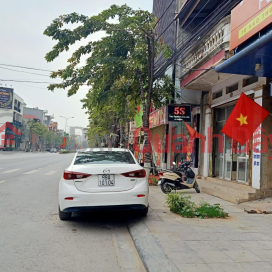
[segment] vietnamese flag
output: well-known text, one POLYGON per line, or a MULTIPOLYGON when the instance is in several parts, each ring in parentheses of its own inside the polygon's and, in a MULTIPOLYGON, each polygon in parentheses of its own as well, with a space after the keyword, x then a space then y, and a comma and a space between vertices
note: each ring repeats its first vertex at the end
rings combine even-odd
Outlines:
POLYGON ((205 136, 204 136, 196 131, 195 129, 190 126, 185 122, 183 120, 183 122, 185 125, 188 131, 190 136, 194 138, 198 138, 203 139, 205 140, 205 136))
POLYGON ((243 145, 248 141, 253 134, 257 128, 264 120, 268 116, 269 112, 251 99, 243 93, 242 93, 238 101, 226 123, 221 132, 243 145))

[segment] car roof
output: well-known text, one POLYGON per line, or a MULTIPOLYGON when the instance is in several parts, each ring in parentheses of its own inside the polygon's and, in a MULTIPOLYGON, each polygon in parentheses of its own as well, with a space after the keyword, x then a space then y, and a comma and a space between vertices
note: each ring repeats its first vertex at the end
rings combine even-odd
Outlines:
POLYGON ((129 152, 129 150, 124 148, 89 148, 85 149, 79 150, 79 152, 96 152, 100 151, 107 152, 129 152))

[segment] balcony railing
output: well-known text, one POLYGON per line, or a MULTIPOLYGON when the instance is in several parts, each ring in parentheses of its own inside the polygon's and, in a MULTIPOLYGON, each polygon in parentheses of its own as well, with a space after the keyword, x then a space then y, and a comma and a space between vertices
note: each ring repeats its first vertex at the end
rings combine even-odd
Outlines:
POLYGON ((184 59, 180 60, 180 65, 185 68, 181 68, 180 73, 180 79, 184 77, 192 71, 189 69, 197 69, 203 64, 215 55, 220 51, 224 49, 227 50, 229 49, 230 35, 230 15, 224 18, 206 35, 201 39, 195 45, 191 51, 184 59))

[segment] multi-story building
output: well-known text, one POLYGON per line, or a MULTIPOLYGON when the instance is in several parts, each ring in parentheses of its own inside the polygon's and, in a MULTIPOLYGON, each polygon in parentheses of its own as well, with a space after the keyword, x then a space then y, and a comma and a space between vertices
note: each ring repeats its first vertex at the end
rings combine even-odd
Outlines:
MULTIPOLYGON (((271 167, 269 167, 271 152, 268 145, 268 152, 261 154, 262 145, 251 138, 247 149, 220 132, 242 93, 244 93, 269 111, 271 111, 270 85, 272 76, 270 58, 272 45, 271 22, 268 15, 272 7, 270 1, 248 0, 241 1, 237 0, 228 1, 216 0, 212 1, 196 0, 176 0, 176 46, 171 55, 155 72, 155 76, 161 74, 170 66, 175 63, 176 84, 180 97, 176 97, 175 102, 181 105, 190 105, 192 109, 191 118, 191 126, 206 137, 206 141, 194 140, 194 149, 186 154, 186 159, 190 158, 195 170, 204 181, 200 182, 204 191, 234 202, 240 202, 265 196, 272 195, 271 167), (217 137, 208 137, 215 134, 217 137)), ((185 134, 183 125, 177 123, 169 122, 169 134, 173 135, 177 133, 185 134)), ((263 128, 268 134, 272 130, 271 117, 268 117, 256 133, 260 133, 263 128)), ((170 157, 170 163, 177 158, 185 157, 182 153, 170 157)), ((182 146, 184 139, 178 139, 182 146)), ((258 141, 265 136, 260 135, 258 141)))
POLYGON ((22 124, 23 108, 24 100, 20 96, 16 94, 12 88, 8 88, 0 87, 0 132, 1 142, 0 144, 8 147, 14 149, 19 149, 21 143, 23 139, 23 135, 20 131, 22 128, 22 124), (9 126, 5 125, 9 122, 9 126))
POLYGON ((54 117, 53 115, 49 115, 47 110, 43 110, 38 108, 39 107, 32 108, 26 107, 26 104, 24 107, 24 114, 27 115, 34 116, 39 119, 41 123, 47 126, 49 126, 51 123, 54 117))

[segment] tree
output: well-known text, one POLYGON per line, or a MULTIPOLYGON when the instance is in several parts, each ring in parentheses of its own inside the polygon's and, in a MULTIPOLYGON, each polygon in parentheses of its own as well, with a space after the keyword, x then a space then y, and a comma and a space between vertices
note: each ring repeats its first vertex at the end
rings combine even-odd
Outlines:
POLYGON ((33 120, 32 120, 28 122, 28 125, 30 133, 30 139, 31 139, 33 134, 35 134, 38 138, 40 146, 41 145, 45 142, 46 138, 47 133, 48 135, 48 130, 46 126, 40 123, 33 120))
MULTIPOLYGON (((151 13, 141 10, 133 10, 126 5, 120 6, 113 5, 108 9, 95 16, 90 17, 74 13, 61 16, 53 21, 51 25, 45 30, 44 34, 57 41, 57 43, 50 52, 46 53, 46 60, 50 62, 57 58, 61 52, 69 50, 70 46, 76 42, 89 37, 91 34, 104 31, 106 36, 95 42, 90 42, 86 45, 81 47, 73 53, 66 68, 52 73, 50 77, 55 78, 60 77, 63 81, 59 84, 51 84, 48 88, 52 91, 57 88, 67 88, 69 96, 74 94, 78 91, 80 86, 86 84, 91 87, 87 97, 83 101, 85 109, 87 108, 91 118, 95 111, 101 112, 105 105, 111 106, 114 113, 114 118, 119 118, 121 122, 124 115, 124 103, 132 104, 135 107, 130 109, 135 112, 137 104, 143 103, 143 127, 149 128, 149 116, 152 100, 155 105, 163 103, 168 103, 168 99, 174 89, 174 83, 165 76, 154 80, 154 60, 156 56, 160 54, 165 47, 156 36, 156 19, 151 13), (64 28, 64 25, 73 24, 75 23, 80 25, 73 29, 64 28), (86 65, 79 67, 83 55, 87 55, 86 65)), ((150 166, 151 156, 149 152, 145 156, 146 166, 150 166)))

